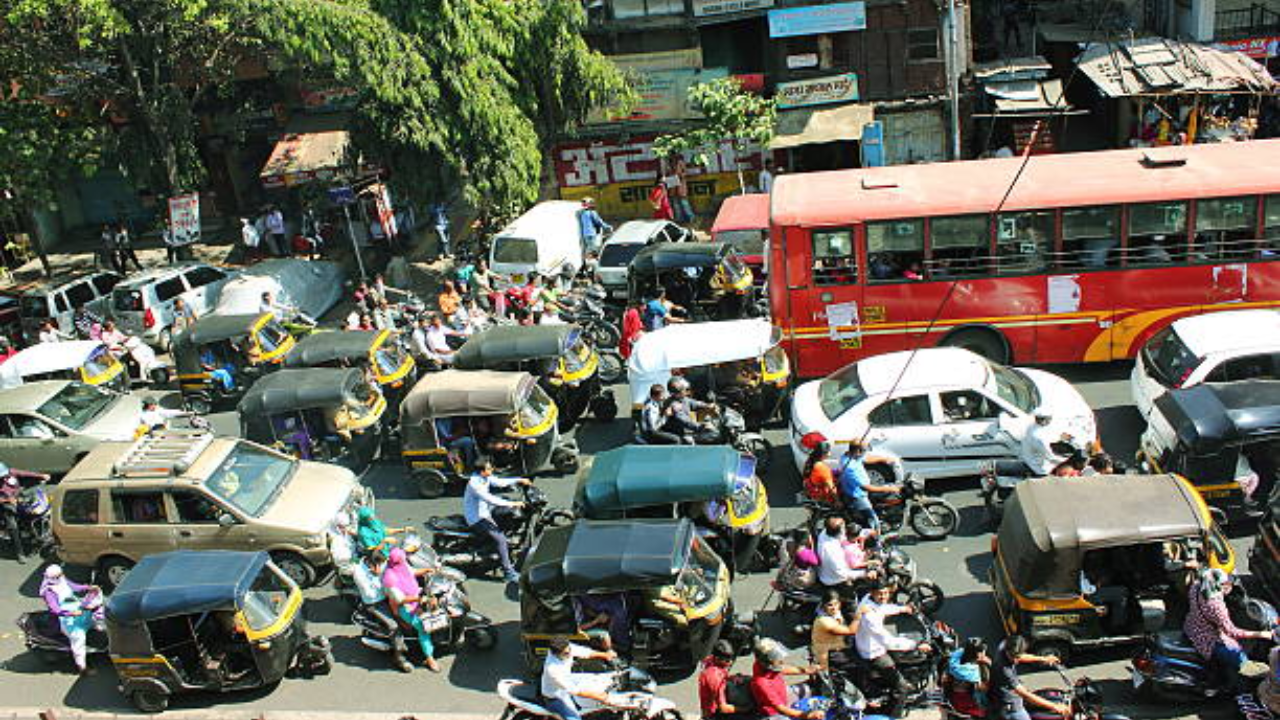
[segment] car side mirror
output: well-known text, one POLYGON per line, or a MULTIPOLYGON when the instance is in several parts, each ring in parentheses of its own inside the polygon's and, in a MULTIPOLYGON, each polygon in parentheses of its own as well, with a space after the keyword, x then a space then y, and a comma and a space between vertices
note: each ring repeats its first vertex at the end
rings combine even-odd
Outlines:
POLYGON ((217 519, 218 525, 224 528, 228 528, 233 526, 237 523, 235 517, 229 513, 221 513, 217 519))

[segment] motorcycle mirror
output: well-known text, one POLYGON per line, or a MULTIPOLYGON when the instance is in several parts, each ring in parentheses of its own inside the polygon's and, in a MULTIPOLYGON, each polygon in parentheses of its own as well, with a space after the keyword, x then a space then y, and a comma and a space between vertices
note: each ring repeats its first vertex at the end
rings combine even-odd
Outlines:
POLYGON ((229 513, 223 513, 218 516, 217 521, 220 526, 224 528, 228 528, 236 524, 235 517, 229 513))

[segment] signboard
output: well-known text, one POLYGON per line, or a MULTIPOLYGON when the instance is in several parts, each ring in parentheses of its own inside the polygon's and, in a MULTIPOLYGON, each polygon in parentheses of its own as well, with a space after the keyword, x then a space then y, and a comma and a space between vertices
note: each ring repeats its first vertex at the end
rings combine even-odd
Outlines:
POLYGON ((1241 52, 1250 57, 1262 61, 1280 55, 1280 37, 1259 37, 1253 38, 1215 43, 1215 46, 1225 50, 1241 52))
POLYGON ((389 191, 386 185, 380 183, 371 186, 367 192, 371 193, 374 197, 378 221, 382 228, 387 238, 394 238, 398 233, 389 191))
POLYGON ((805 54, 791 55, 787 56, 786 61, 788 69, 799 69, 819 66, 819 58, 817 53, 803 53, 805 54))
POLYGON ((840 75, 778 84, 774 90, 778 108, 789 108, 857 101, 859 97, 857 76, 854 72, 840 75))
POLYGON ((853 31, 867 29, 865 2, 848 2, 828 5, 819 5, 769 11, 768 15, 770 31, 770 37, 776 38, 853 31))
POLYGON ((168 198, 169 223, 174 245, 187 245, 200 241, 201 230, 199 208, 199 197, 196 192, 168 198))
POLYGON ((694 85, 729 76, 727 68, 696 69, 680 68, 676 69, 641 71, 633 71, 632 82, 639 99, 628 117, 607 117, 601 112, 593 112, 588 123, 604 123, 618 121, 672 120, 698 117, 701 115, 690 108, 687 91, 694 85))
POLYGON ((327 191, 330 201, 337 205, 350 205, 355 203, 356 197, 353 188, 347 186, 331 188, 327 191))
POLYGON ((694 17, 701 17, 741 12, 771 7, 774 5, 774 0, 692 0, 692 6, 694 17))

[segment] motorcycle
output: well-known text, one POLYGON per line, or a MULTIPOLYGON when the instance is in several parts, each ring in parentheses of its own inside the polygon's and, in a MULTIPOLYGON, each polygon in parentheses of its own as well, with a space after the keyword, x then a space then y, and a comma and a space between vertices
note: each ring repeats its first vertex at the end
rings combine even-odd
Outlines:
MULTIPOLYGON (((51 503, 45 481, 23 489, 19 493, 15 507, 0 509, 0 512, 15 512, 17 529, 25 555, 36 555, 42 557, 51 557, 54 547, 54 541, 51 526, 51 503)), ((11 547, 18 547, 6 523, 0 523, 0 540, 10 543, 11 547)))
MULTIPOLYGON (((577 700, 582 718, 616 718, 620 720, 683 720, 673 701, 656 696, 656 683, 650 675, 636 668, 627 668, 600 673, 575 674, 585 688, 603 693, 609 698, 606 704, 580 697, 577 700)), ((533 718, 548 718, 561 720, 560 716, 545 706, 537 684, 515 679, 502 679, 497 686, 497 694, 507 704, 499 720, 529 720, 533 718)))
MULTIPOLYGON (((1063 687, 1035 690, 1035 694, 1052 702, 1069 706, 1071 710, 1070 720, 1129 720, 1128 716, 1120 714, 1104 712, 1102 692, 1094 681, 1084 676, 1073 682, 1059 666, 1052 666, 1063 681, 1063 687)), ((1063 716, 1037 706, 1028 705, 1027 710, 1032 720, 1063 720, 1063 716)), ((946 714, 948 720, 978 720, 972 716, 949 708, 946 714)))
POLYGON ((701 423, 699 429, 691 435, 697 445, 729 445, 742 452, 751 454, 756 460, 757 473, 763 478, 767 474, 771 465, 773 445, 760 433, 748 431, 744 416, 732 407, 723 405, 715 405, 715 409, 710 413, 710 417, 701 423))
POLYGON ((944 499, 926 495, 924 491, 925 481, 915 473, 908 473, 896 493, 871 493, 870 498, 884 533, 898 533, 906 523, 922 538, 932 540, 944 539, 958 528, 959 514, 953 505, 944 499))
MULTIPOLYGON (((68 639, 62 630, 58 617, 47 610, 41 610, 22 613, 15 622, 23 634, 24 643, 28 651, 35 653, 41 660, 50 665, 58 664, 71 659, 72 653, 68 639)), ((88 656, 108 654, 108 640, 105 632, 92 625, 86 633, 86 647, 88 656)), ((84 599, 86 607, 93 607, 95 595, 100 598, 100 592, 91 589, 84 599)), ((99 603, 95 613, 102 611, 99 603)))
MULTIPOLYGON (((1004 504, 1011 495, 1018 484, 1032 477, 1020 461, 987 461, 982 464, 980 472, 980 493, 983 500, 988 523, 993 528, 997 528, 1001 522, 1004 504)), ((1054 451, 1067 459, 1061 465, 1069 464, 1087 457, 1087 446, 1081 441, 1072 438, 1068 441, 1058 441, 1051 445, 1054 451)), ((1124 472, 1123 467, 1116 467, 1115 471, 1118 475, 1124 472)))
POLYGON ((566 322, 579 325, 596 348, 601 351, 617 348, 621 338, 621 329, 608 316, 603 304, 604 290, 596 286, 586 290, 578 297, 568 296, 562 300, 560 316, 566 322))
MULTIPOLYGON (((950 655, 959 645, 959 636, 953 628, 941 621, 932 621, 917 609, 915 613, 890 616, 886 623, 895 635, 913 640, 916 644, 927 643, 926 650, 891 651, 894 662, 908 689, 905 703, 908 708, 930 705, 935 701, 930 689, 935 687, 945 669, 950 655)), ((854 651, 849 651, 850 662, 843 666, 833 665, 831 675, 844 676, 852 685, 861 688, 870 706, 884 708, 890 704, 890 689, 882 685, 872 667, 854 651)))
MULTIPOLYGON (((486 536, 473 533, 462 514, 430 517, 423 525, 431 534, 431 548, 439 555, 441 564, 462 570, 472 577, 501 569, 501 563, 497 550, 486 536)), ((546 527, 571 524, 574 519, 571 513, 563 509, 548 510, 549 499, 540 488, 521 485, 523 508, 513 508, 508 512, 495 513, 494 520, 508 539, 511 560, 516 566, 520 565, 527 550, 546 527)))

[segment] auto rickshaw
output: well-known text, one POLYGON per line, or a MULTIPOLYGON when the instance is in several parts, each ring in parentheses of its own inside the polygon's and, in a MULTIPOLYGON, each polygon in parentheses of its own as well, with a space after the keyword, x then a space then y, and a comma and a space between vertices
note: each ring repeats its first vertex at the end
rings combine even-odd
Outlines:
POLYGON ((754 287, 752 273, 731 245, 723 242, 701 243, 683 242, 679 243, 656 243, 646 246, 630 261, 628 269, 628 294, 632 301, 647 300, 656 297, 658 288, 665 288, 668 300, 685 308, 694 320, 727 320, 759 316, 763 314, 758 290, 754 287))
POLYGON ((23 349, 0 365, 0 388, 16 387, 26 382, 60 379, 80 381, 86 384, 121 393, 128 392, 130 385, 129 373, 123 362, 115 357, 102 342, 95 340, 77 340, 61 342, 39 343, 23 349))
POLYGON ((729 446, 652 446, 630 445, 597 454, 590 470, 579 482, 574 499, 574 514, 587 519, 689 518, 705 531, 703 538, 737 573, 751 570, 762 538, 769 530, 769 503, 766 489, 756 474, 756 459, 729 446))
POLYGON ((326 638, 308 636, 300 609, 303 601, 300 588, 272 563, 267 552, 205 551, 178 551, 146 556, 129 572, 107 602, 106 615, 109 649, 122 691, 140 711, 154 713, 165 711, 172 696, 186 691, 227 692, 271 686, 286 676, 328 674, 333 662, 326 638))
POLYGON ((715 641, 725 635, 735 643, 751 633, 734 619, 728 568, 699 536, 692 520, 584 520, 544 531, 526 558, 520 577, 521 633, 527 666, 536 673, 553 638, 564 637, 577 642, 590 642, 589 636, 579 629, 575 604, 609 601, 624 614, 611 636, 615 648, 630 651, 633 666, 649 670, 688 670, 707 655, 715 641))
POLYGON ((652 384, 666 384, 673 374, 679 374, 689 380, 696 396, 705 397, 714 392, 718 402, 732 406, 742 414, 750 429, 757 429, 788 408, 791 373, 788 358, 780 345, 781 331, 764 319, 744 319, 692 324, 674 324, 641 336, 634 346, 628 365, 632 414, 636 415, 647 398, 652 384))
POLYGON ((559 429, 567 432, 588 409, 597 420, 608 421, 615 419, 618 407, 612 393, 602 387, 598 372, 600 359, 594 348, 585 340, 582 329, 575 325, 544 325, 532 326, 506 325, 489 328, 469 338, 454 356, 454 367, 461 370, 491 370, 526 371, 537 377, 540 385, 555 402, 560 411, 559 429))
POLYGON ((1251 576, 1263 590, 1267 600, 1274 604, 1280 601, 1280 494, 1273 492, 1270 497, 1265 515, 1261 520, 1251 548, 1248 555, 1248 567, 1251 576))
POLYGON ((292 454, 300 459, 337 463, 359 472, 376 458, 381 443, 382 420, 387 408, 387 401, 362 370, 354 368, 293 368, 281 370, 258 379, 239 401, 238 410, 242 437, 292 454))
POLYGON ((195 414, 231 408, 258 376, 278 368, 296 343, 294 337, 269 313, 238 315, 210 315, 200 319, 173 339, 172 351, 184 405, 195 414), (230 385, 224 385, 219 378, 225 372, 230 379, 230 385))
POLYGON ((1264 502, 1280 473, 1280 380, 1250 380, 1229 383, 1209 383, 1169 391, 1157 398, 1140 443, 1138 463, 1149 471, 1177 473, 1187 479, 1212 507, 1218 522, 1228 526, 1246 518, 1256 519, 1264 509, 1248 498, 1246 489, 1258 488, 1255 497, 1264 502))
POLYGON ((1232 548, 1215 523, 1205 502, 1189 483, 1173 474, 1037 478, 1020 483, 1005 506, 1002 522, 993 544, 994 561, 989 574, 996 604, 1005 632, 1027 636, 1035 654, 1053 654, 1066 661, 1074 649, 1110 646, 1140 641, 1146 633, 1181 627, 1195 564, 1232 571, 1236 562, 1232 548))
POLYGON ((501 471, 530 475, 550 467, 563 474, 577 471, 580 456, 574 442, 562 439, 557 428, 558 408, 529 373, 480 370, 450 370, 425 374, 403 399, 400 410, 401 454, 409 472, 424 497, 439 497, 452 483, 464 482, 470 469, 467 455, 488 457, 501 471))
POLYGON ((388 418, 398 418, 399 403, 418 376, 414 359, 400 343, 398 335, 390 330, 315 332, 300 340, 286 358, 284 364, 286 368, 339 367, 368 368, 388 402, 388 418))

